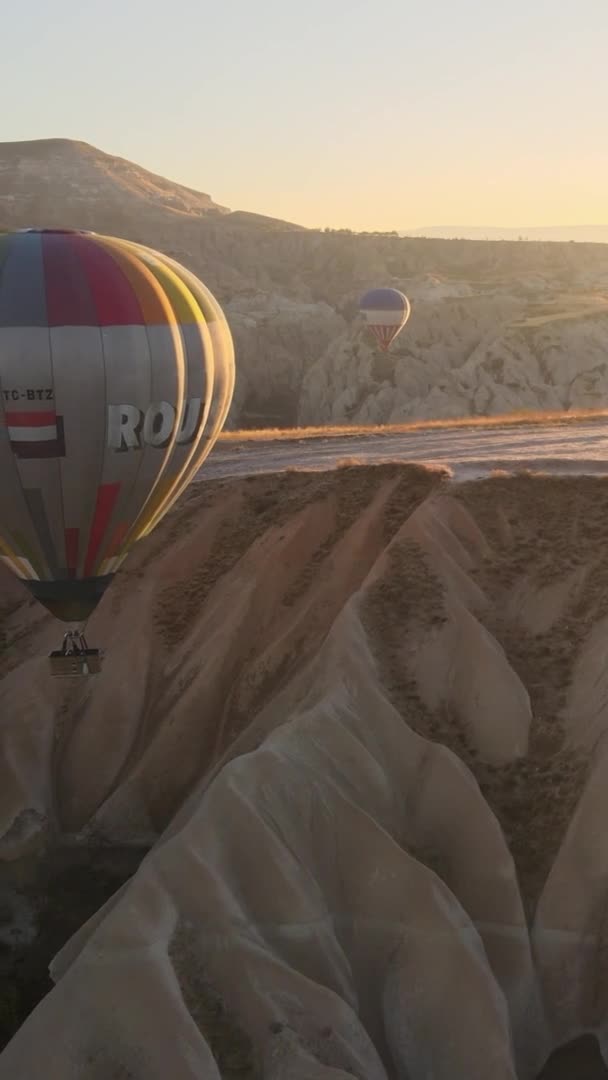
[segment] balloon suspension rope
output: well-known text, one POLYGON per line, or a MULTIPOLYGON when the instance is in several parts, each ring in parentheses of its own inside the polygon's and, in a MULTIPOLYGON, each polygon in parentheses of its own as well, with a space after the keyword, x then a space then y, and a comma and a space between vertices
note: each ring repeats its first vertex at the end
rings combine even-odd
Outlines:
MULTIPOLYGON (((85 636, 86 629, 90 616, 85 619, 79 632, 80 636, 80 641, 86 645, 87 644, 85 636)), ((85 658, 83 665, 83 671, 85 674, 89 674, 89 668, 85 658)))

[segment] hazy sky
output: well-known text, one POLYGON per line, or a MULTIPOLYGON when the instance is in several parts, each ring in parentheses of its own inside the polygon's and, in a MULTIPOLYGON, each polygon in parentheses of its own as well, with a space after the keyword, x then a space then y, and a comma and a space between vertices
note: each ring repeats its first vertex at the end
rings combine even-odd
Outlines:
POLYGON ((316 226, 389 229, 437 224, 526 225, 602 223, 608 221, 608 0, 437 0, 432 4, 419 0, 306 0, 215 0, 16 0, 3 10, 0 140, 15 140, 57 136, 79 138, 210 194, 219 202, 316 226))

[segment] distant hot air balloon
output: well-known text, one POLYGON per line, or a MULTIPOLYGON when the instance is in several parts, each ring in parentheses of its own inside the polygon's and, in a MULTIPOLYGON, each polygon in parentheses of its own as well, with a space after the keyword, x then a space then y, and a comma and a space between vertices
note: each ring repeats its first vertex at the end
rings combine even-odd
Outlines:
POLYGON ((173 260, 140 245, 92 233, 41 229, 0 235, 0 559, 22 580, 33 596, 64 622, 81 622, 91 614, 132 545, 154 528, 200 467, 218 436, 230 408, 235 378, 233 341, 218 301, 195 276, 173 260))
POLYGON ((411 310, 409 301, 404 294, 394 288, 378 288, 370 290, 363 295, 359 303, 359 309, 365 318, 367 325, 375 337, 380 348, 387 352, 392 342, 404 327, 410 315, 411 310))

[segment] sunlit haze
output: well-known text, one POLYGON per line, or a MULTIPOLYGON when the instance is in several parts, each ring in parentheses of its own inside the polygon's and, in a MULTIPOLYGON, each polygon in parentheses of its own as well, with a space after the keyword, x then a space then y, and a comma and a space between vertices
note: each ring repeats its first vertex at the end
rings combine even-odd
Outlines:
POLYGON ((521 226, 590 224, 607 221, 608 151, 605 135, 608 100, 605 55, 608 38, 607 0, 580 0, 575 6, 540 0, 480 3, 476 0, 437 0, 433 5, 392 0, 310 0, 304 5, 275 0, 207 4, 201 0, 105 0, 102 6, 74 0, 10 4, 3 15, 3 141, 65 136, 84 140, 209 194, 218 202, 314 226, 391 229, 441 224, 521 226))

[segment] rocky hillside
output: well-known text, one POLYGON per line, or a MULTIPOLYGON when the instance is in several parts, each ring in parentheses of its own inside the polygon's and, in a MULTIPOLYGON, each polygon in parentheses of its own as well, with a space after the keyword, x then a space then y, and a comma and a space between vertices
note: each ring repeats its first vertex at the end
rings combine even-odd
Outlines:
POLYGON ((471 288, 466 296, 434 296, 434 287, 422 290, 408 326, 387 357, 379 354, 361 335, 357 325, 348 326, 307 371, 301 390, 298 416, 300 423, 392 423, 408 418, 456 417, 470 415, 495 415, 524 408, 553 410, 604 407, 608 399, 608 292, 603 293, 599 286, 586 294, 582 288, 562 291, 557 280, 545 279, 534 296, 517 281, 481 291, 471 288))
POLYGON ((310 230, 259 215, 229 211, 209 198, 82 143, 50 139, 39 142, 0 144, 0 220, 7 228, 38 224, 92 228, 148 243, 171 254, 199 273, 225 304, 238 349, 238 382, 230 423, 253 426, 356 421, 387 422, 413 417, 494 414, 506 409, 590 407, 605 403, 608 395, 608 245, 447 240, 310 230), (359 292, 379 282, 404 289, 413 300, 413 315, 387 360, 373 348, 355 317, 359 292))
POLYGON ((156 175, 127 160, 107 154, 83 142, 60 139, 43 140, 0 144, 0 215, 9 226, 21 226, 26 219, 30 225, 40 225, 94 228, 99 215, 115 215, 118 222, 133 215, 159 217, 168 213, 195 215, 224 212, 225 208, 214 203, 208 195, 193 190, 156 175))
POLYGON ((608 1047, 606 946, 608 725, 608 572, 604 555, 608 502, 606 478, 499 475, 461 484, 439 470, 390 464, 213 481, 194 486, 153 535, 138 545, 90 621, 89 640, 107 651, 103 673, 92 680, 52 680, 45 655, 58 641, 58 625, 3 569, 0 575, 0 901, 0 1041, 6 1042, 42 995, 46 996, 0 1054, 0 1080, 161 1080, 349 1080, 572 1080, 605 1078, 608 1047), (588 1044, 574 1043, 562 1070, 560 1046, 587 1035, 588 1044))

